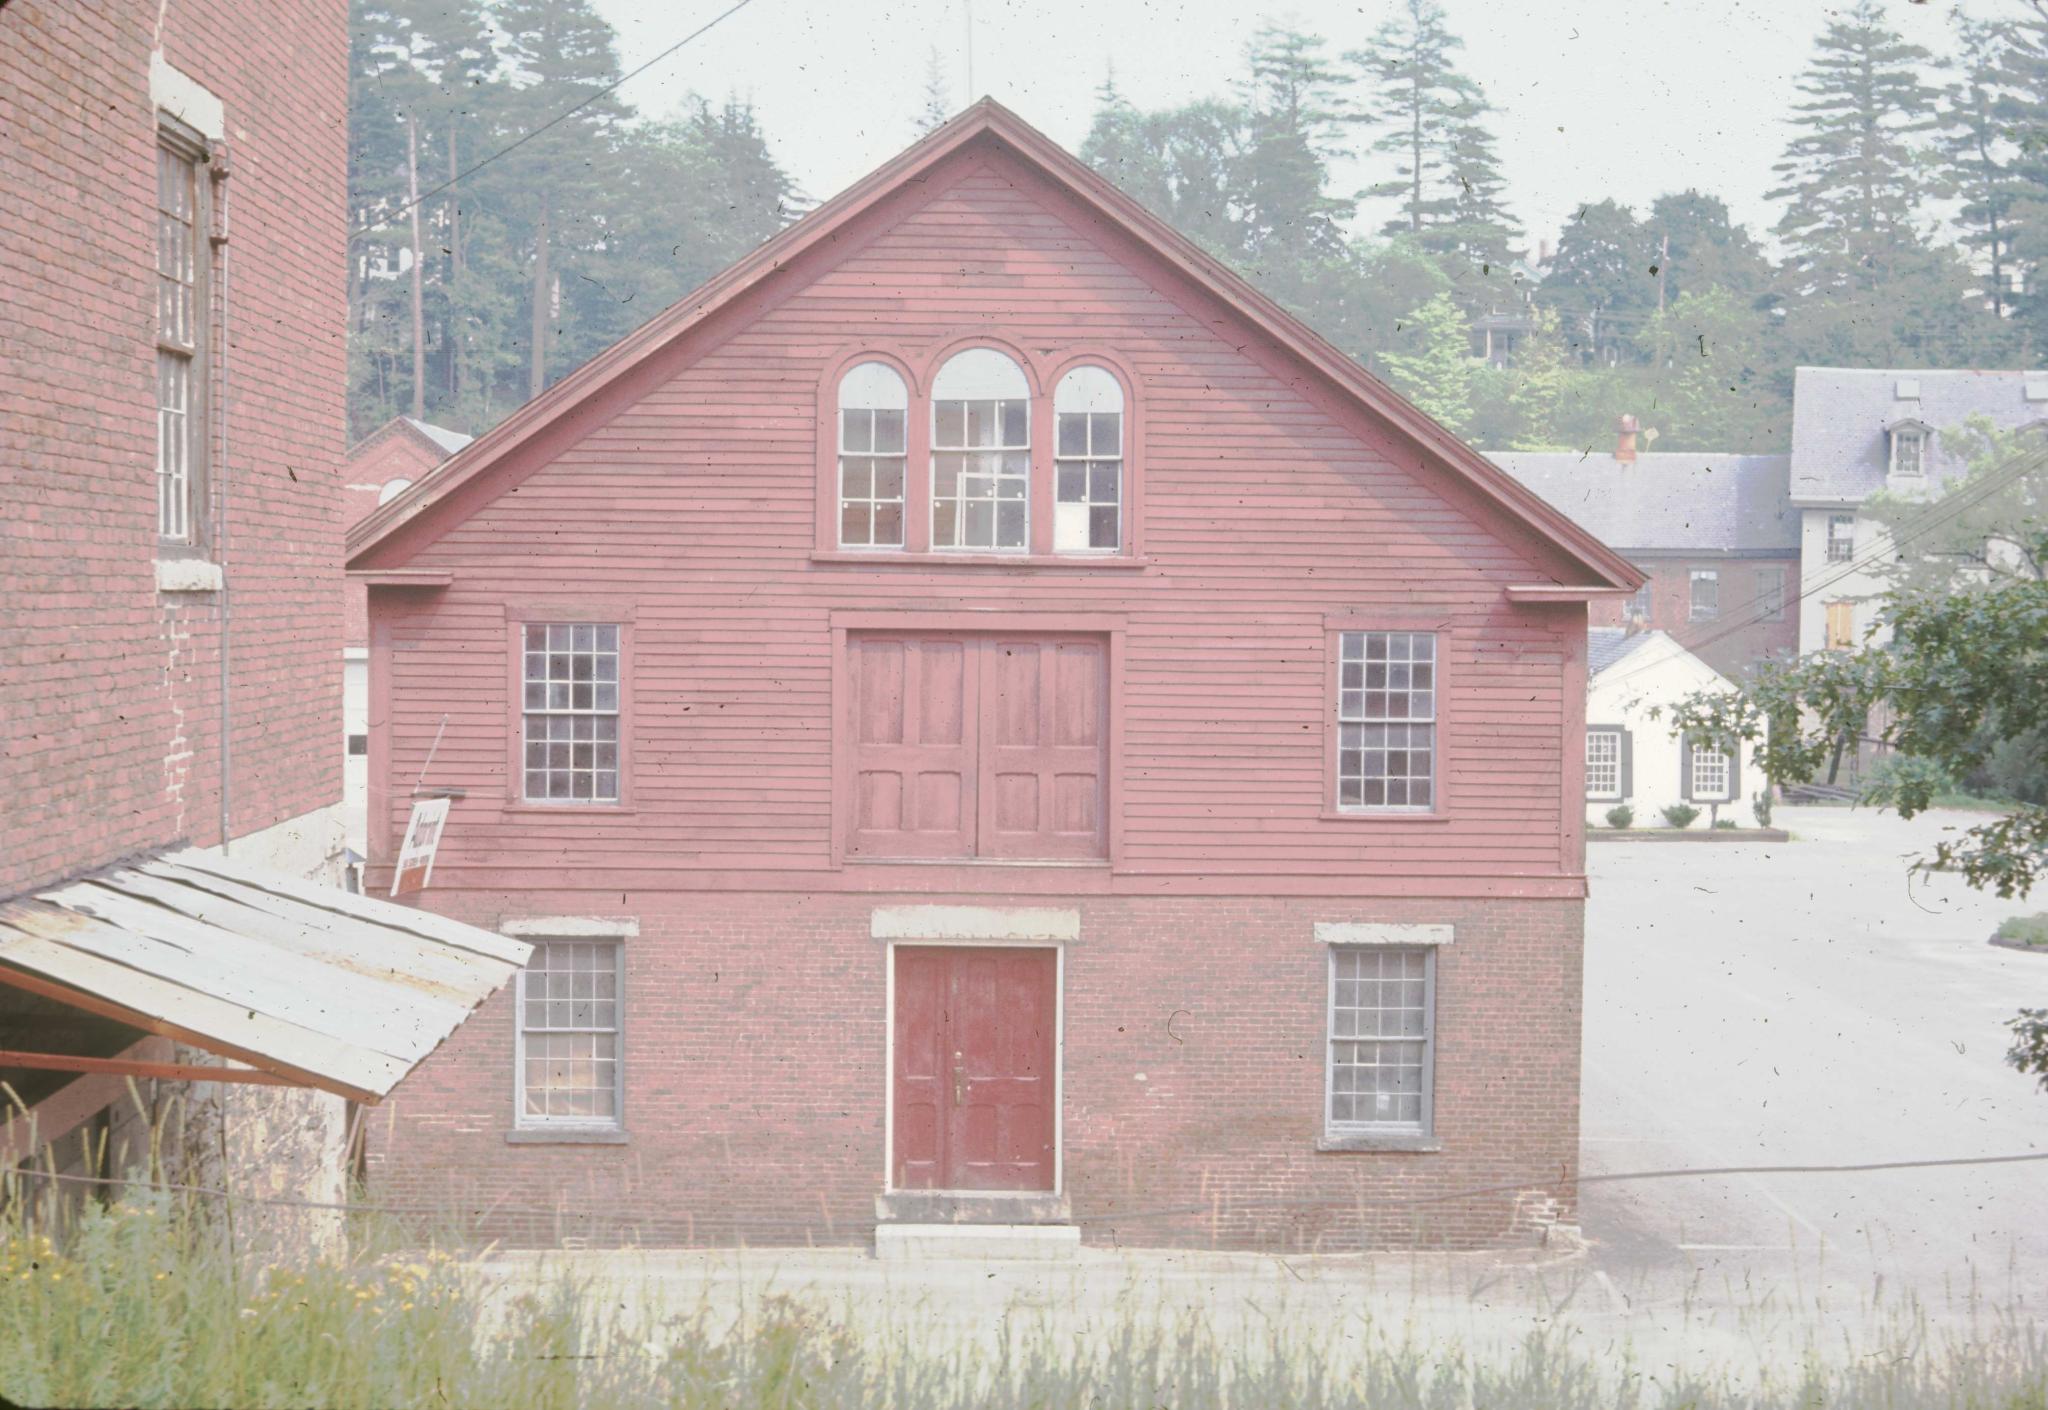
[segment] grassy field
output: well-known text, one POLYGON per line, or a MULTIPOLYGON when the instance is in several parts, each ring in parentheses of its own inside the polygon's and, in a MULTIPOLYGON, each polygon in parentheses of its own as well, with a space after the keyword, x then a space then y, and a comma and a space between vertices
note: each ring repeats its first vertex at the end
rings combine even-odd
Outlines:
POLYGON ((1111 1326, 1084 1344, 1023 1334, 974 1349, 919 1344, 861 1345, 835 1320, 790 1300, 770 1299, 742 1316, 704 1311, 647 1326, 606 1319, 586 1290, 558 1281, 509 1299, 488 1300, 472 1265, 445 1252, 392 1246, 375 1226, 354 1229, 346 1256, 294 1259, 247 1227, 233 1231, 161 1196, 133 1195, 107 1206, 87 1200, 58 1221, 27 1218, 19 1204, 0 1232, 0 1392, 18 1403, 79 1406, 596 1407, 600 1410, 672 1407, 960 1410, 1355 1407, 1643 1407, 1842 1407, 2048 1410, 2048 1345, 2029 1321, 1999 1316, 1965 1338, 1942 1339, 1903 1325, 1889 1353, 1829 1362, 1826 1328, 1815 1328, 1813 1355, 1745 1385, 1712 1367, 1634 1366, 1625 1354, 1596 1363, 1554 1334, 1530 1336, 1514 1353, 1485 1360, 1408 1333, 1384 1338, 1358 1328, 1277 1327, 1257 1345, 1226 1344, 1197 1322, 1111 1326))

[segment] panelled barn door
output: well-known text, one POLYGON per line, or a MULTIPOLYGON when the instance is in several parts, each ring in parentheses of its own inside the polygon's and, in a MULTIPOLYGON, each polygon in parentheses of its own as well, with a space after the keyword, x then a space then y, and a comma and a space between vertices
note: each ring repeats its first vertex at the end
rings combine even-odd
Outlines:
POLYGON ((848 857, 1082 859, 1106 855, 1107 646, 1101 638, 864 634, 848 639, 848 796, 844 835, 848 857))
POLYGON ((1048 948, 906 946, 895 950, 895 987, 892 1185, 899 1189, 1047 1191, 1055 1188, 1057 953, 1048 948))

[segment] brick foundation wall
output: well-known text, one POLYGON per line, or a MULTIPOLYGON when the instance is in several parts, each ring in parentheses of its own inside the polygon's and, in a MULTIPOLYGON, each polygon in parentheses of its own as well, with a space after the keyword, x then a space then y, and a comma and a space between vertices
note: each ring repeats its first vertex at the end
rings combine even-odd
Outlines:
MULTIPOLYGON (((1091 1242, 1275 1247, 1488 1246, 1529 1238, 1547 1221, 1571 1222, 1577 1158, 1583 904, 1576 900, 1411 901, 1103 898, 1064 901, 1038 896, 1017 904, 1078 907, 1082 927, 1064 957, 1064 1173, 1074 1212, 1091 1242), (1451 923, 1456 937, 1437 958, 1436 1152, 1321 1152, 1327 956, 1312 930, 1316 920, 1451 923), (1468 1200, 1401 1204, 1495 1184, 1512 1189, 1468 1200)), ((480 1233, 518 1243, 865 1242, 883 1183, 887 944, 869 936, 870 909, 898 897, 811 894, 497 895, 437 893, 435 907, 482 925, 528 915, 635 915, 642 931, 626 945, 625 1146, 511 1145, 514 997, 503 990, 366 1119, 372 1199, 446 1209, 480 1233)))

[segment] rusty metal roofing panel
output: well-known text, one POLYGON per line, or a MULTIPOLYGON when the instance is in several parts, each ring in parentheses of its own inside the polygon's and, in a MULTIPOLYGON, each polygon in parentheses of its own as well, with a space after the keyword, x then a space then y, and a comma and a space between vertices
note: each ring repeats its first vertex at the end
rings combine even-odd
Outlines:
POLYGON ((60 888, 0 905, 0 978, 126 1021, 359 1100, 376 1102, 527 960, 531 946, 427 913, 187 851, 136 866, 113 867, 60 888))

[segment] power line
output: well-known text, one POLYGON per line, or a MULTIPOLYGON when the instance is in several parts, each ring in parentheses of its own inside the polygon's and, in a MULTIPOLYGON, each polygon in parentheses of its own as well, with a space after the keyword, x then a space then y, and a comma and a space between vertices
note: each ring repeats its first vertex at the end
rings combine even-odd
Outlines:
POLYGON ((414 199, 390 211, 382 217, 351 231, 349 238, 353 240, 371 231, 382 228, 412 209, 456 185, 459 181, 507 155, 583 110, 673 54, 751 4, 754 0, 737 0, 731 6, 648 60, 543 124, 530 130, 414 199))

